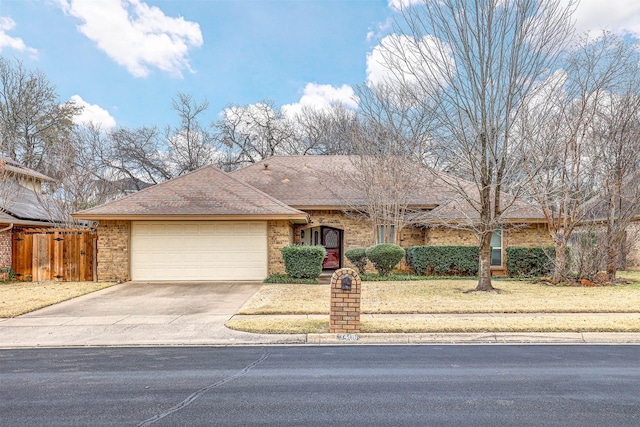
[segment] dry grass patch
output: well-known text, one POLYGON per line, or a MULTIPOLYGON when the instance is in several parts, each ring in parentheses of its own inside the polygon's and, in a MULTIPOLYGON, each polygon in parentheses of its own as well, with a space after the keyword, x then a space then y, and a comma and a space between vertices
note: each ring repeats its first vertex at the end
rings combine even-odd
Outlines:
POLYGON ((249 314, 253 315, 266 314, 329 314, 330 285, 273 284, 266 284, 261 287, 259 291, 250 298, 236 314, 249 314))
MULTIPOLYGON (((475 332, 634 332, 640 332, 640 314, 605 315, 587 314, 574 316, 550 315, 536 315, 517 317, 508 316, 504 317, 474 316, 423 318, 425 317, 371 318, 365 317, 361 319, 361 333, 436 333, 475 332)), ((329 320, 300 318, 264 318, 258 316, 231 320, 225 325, 231 329, 254 333, 277 334, 308 334, 329 332, 329 320)))
POLYGON ((448 333, 459 332, 640 332, 640 316, 630 314, 622 316, 599 316, 579 315, 567 317, 559 316, 494 317, 426 318, 399 318, 391 319, 385 318, 361 319, 361 333, 427 333, 444 332, 448 333))
POLYGON ((4 318, 9 317, 13 317, 86 294, 115 285, 115 282, 63 282, 49 281, 47 282, 16 282, 0 284, 0 317, 4 318))
POLYGON ((254 333, 275 334, 301 334, 324 333, 329 333, 329 319, 325 320, 302 318, 294 318, 290 319, 274 318, 269 319, 259 318, 245 318, 243 319, 232 319, 224 325, 230 329, 254 333))
MULTIPOLYGON (((640 312, 640 283, 625 285, 593 288, 549 286, 522 281, 495 281, 494 286, 500 289, 502 293, 464 293, 476 287, 475 280, 429 280, 408 282, 363 282, 361 313, 385 314, 415 313, 419 314, 452 313, 602 313, 610 312, 625 313, 640 312)), ((329 285, 265 285, 241 308, 238 314, 329 314, 330 289, 329 285)))

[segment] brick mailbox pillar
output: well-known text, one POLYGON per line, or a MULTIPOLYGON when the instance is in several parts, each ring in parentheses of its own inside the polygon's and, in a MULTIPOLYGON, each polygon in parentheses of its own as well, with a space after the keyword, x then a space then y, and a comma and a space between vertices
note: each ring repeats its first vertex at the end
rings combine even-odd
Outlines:
POLYGON ((360 311, 361 289, 361 280, 356 271, 350 268, 342 268, 333 273, 331 281, 330 333, 345 334, 357 334, 360 330, 360 311))

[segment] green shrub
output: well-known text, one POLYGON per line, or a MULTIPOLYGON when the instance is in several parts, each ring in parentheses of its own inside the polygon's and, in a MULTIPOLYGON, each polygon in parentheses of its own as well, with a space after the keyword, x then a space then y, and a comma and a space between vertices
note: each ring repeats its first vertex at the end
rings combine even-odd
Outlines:
POLYGON ((358 269, 358 273, 361 275, 366 273, 367 256, 366 255, 366 248, 353 248, 345 251, 345 257, 358 269))
POLYGON ((418 275, 442 275, 473 276, 477 275, 479 267, 479 248, 476 246, 412 246, 407 249, 406 262, 418 275))
POLYGON ((387 276, 397 265, 405 255, 405 250, 401 247, 399 245, 387 243, 383 243, 367 248, 365 252, 366 256, 372 263, 380 275, 387 276))
POLYGON ((555 257, 555 249, 552 247, 510 247, 506 249, 507 259, 507 266, 508 274, 513 277, 536 277, 549 275, 553 270, 553 260, 555 257))
POLYGON ((285 270, 288 276, 292 278, 318 278, 321 274, 323 261, 326 255, 326 249, 321 246, 311 246, 291 245, 281 249, 285 266, 285 270))

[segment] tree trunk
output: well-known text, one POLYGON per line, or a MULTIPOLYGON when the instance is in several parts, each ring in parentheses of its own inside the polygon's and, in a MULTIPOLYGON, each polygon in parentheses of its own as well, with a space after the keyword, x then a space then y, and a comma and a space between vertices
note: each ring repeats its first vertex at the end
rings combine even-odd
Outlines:
POLYGON ((552 279, 552 283, 556 284, 562 282, 566 280, 567 271, 566 248, 566 243, 563 241, 557 241, 555 245, 555 252, 554 269, 552 279))
POLYGON ((491 239, 492 233, 486 233, 480 237, 479 264, 479 277, 478 284, 475 290, 488 292, 494 290, 491 283, 491 239))
POLYGON ((620 245, 615 239, 608 242, 607 249, 606 266, 607 280, 611 282, 615 282, 618 265, 619 260, 618 260, 620 245))

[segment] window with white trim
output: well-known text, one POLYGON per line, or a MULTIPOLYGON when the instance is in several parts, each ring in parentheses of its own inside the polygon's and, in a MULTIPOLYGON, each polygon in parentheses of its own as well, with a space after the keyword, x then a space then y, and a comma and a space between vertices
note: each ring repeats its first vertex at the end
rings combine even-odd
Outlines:
POLYGON ((500 267, 504 264, 502 263, 503 257, 502 234, 502 228, 496 229, 492 235, 490 244, 491 248, 491 267, 500 267))

